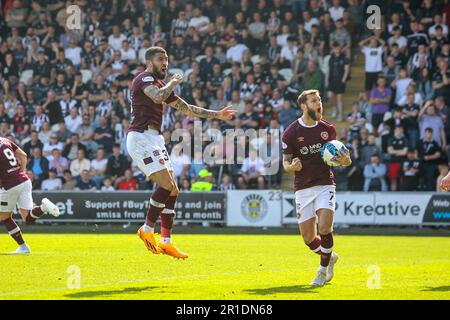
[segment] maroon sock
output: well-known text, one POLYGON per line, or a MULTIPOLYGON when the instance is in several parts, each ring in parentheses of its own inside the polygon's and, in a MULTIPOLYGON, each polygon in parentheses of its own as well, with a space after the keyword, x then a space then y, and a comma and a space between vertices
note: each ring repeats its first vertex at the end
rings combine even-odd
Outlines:
POLYGON ((151 199, 150 202, 150 206, 147 213, 146 221, 145 223, 149 226, 153 228, 154 228, 156 222, 161 213, 165 206, 165 204, 170 194, 170 191, 160 187, 158 187, 153 194, 151 199))
POLYGON ((160 216, 161 220, 161 237, 171 237, 171 236, 173 225, 175 215, 173 212, 167 213, 162 212, 160 216))
POLYGON ((310 249, 315 253, 320 255, 321 253, 321 238, 317 236, 316 236, 313 241, 308 244, 307 244, 310 249))
POLYGON ((334 242, 333 239, 333 234, 332 232, 330 233, 325 235, 321 235, 321 266, 326 267, 329 265, 330 260, 332 252, 334 242))
POLYGON ((35 206, 28 214, 25 221, 27 224, 31 224, 33 223, 44 214, 44 213, 41 206, 35 206))
POLYGON ((21 231, 19 227, 12 217, 9 218, 3 221, 3 223, 8 232, 11 236, 17 243, 19 245, 25 244, 24 243, 24 242, 21 231))
POLYGON ((177 198, 177 196, 169 196, 166 202, 165 203, 165 209, 161 212, 160 216, 161 222, 161 236, 164 237, 171 237, 172 231, 175 215, 174 209, 177 198))
POLYGON ((169 209, 174 210, 176 201, 178 196, 169 196, 166 202, 165 203, 165 208, 169 209))

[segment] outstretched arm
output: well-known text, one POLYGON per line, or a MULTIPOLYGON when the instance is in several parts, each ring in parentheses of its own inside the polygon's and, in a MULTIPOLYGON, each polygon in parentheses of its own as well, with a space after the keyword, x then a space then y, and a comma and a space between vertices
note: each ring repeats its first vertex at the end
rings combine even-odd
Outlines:
POLYGON ((230 107, 226 107, 219 111, 210 110, 193 105, 188 104, 187 102, 182 99, 178 97, 178 99, 170 103, 169 105, 179 111, 186 115, 195 117, 208 118, 214 118, 224 120, 229 120, 235 115, 237 111, 232 109, 230 107))

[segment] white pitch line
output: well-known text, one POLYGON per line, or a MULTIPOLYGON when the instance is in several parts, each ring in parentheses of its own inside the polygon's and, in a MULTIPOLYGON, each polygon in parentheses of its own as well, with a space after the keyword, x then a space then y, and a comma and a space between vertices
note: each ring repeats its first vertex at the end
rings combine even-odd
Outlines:
MULTIPOLYGON (((85 285, 78 289, 70 289, 66 287, 51 288, 39 290, 29 290, 16 292, 0 293, 0 297, 38 293, 70 290, 74 293, 83 292, 82 290, 92 288, 108 286, 113 286, 123 284, 140 283, 153 281, 196 278, 216 276, 259 273, 264 272, 272 273, 283 272, 290 272, 295 270, 283 268, 274 269, 253 271, 248 271, 244 272, 242 271, 208 274, 195 274, 183 276, 178 276, 156 277, 146 279, 124 280, 100 284, 85 285)), ((380 266, 403 266, 405 265, 410 266, 434 263, 439 262, 450 262, 447 258, 442 260, 433 260, 423 261, 416 263, 396 263, 374 264, 380 266)), ((367 264, 363 265, 351 265, 339 267, 339 269, 345 269, 359 267, 367 267, 373 264, 367 264)), ((314 267, 310 268, 302 268, 301 271, 307 271, 314 270, 317 268, 314 267)))

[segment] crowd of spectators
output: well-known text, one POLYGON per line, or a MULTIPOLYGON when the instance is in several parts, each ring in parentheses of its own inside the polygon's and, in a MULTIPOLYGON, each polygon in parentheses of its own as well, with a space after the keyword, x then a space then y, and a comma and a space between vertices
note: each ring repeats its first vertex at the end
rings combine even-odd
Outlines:
POLYGON ((265 170, 281 160, 281 153, 269 148, 265 157, 253 151, 258 144, 279 145, 279 137, 273 133, 284 130, 301 113, 295 101, 300 90, 319 89, 326 102, 326 107, 333 108, 333 120, 348 120, 349 128, 340 133, 340 139, 346 141, 352 152, 353 164, 350 168, 336 168, 338 188, 352 190, 434 190, 438 172, 445 173, 450 134, 449 123, 450 84, 448 28, 450 17, 449 1, 369 1, 380 5, 383 15, 381 30, 367 30, 366 23, 368 1, 280 0, 203 1, 163 0, 85 0, 63 1, 3 0, 0 16, 0 134, 13 140, 29 154, 28 172, 35 189, 58 190, 128 190, 153 188, 128 156, 125 141, 130 119, 129 87, 134 76, 145 69, 144 58, 146 49, 151 46, 163 46, 169 54, 169 70, 183 73, 185 80, 175 91, 189 103, 216 110, 228 104, 238 110, 238 116, 230 121, 202 120, 202 132, 206 139, 214 138, 215 129, 264 129, 268 134, 266 139, 242 139, 230 146, 224 145, 225 150, 244 146, 246 151, 241 159, 228 164, 204 163, 201 152, 193 149, 190 155, 170 138, 175 129, 185 128, 193 135, 195 118, 187 117, 171 108, 165 108, 161 130, 171 157, 180 190, 226 190, 238 188, 258 188, 279 187, 282 179, 282 166, 277 174, 266 175, 265 170), (343 100, 352 62, 358 53, 365 55, 366 90, 352 107, 352 113, 345 119, 343 100), (74 28, 67 19, 79 13, 80 28, 74 28), (78 5, 79 11, 66 11, 72 5, 78 5))
POLYGON ((449 144, 450 140, 450 71, 449 67, 450 57, 449 27, 450 23, 450 1, 407 1, 388 2, 382 30, 376 30, 359 41, 359 49, 364 56, 365 66, 365 92, 361 93, 359 102, 355 102, 348 117, 350 125, 348 132, 342 132, 343 138, 352 147, 354 162, 353 167, 336 169, 337 175, 341 178, 340 189, 367 190, 440 191, 437 182, 448 172, 450 153, 449 144))

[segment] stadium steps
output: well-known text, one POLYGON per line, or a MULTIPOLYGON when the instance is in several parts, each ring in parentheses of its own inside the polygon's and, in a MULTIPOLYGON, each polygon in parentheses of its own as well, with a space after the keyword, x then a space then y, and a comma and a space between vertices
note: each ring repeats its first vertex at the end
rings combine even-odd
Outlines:
MULTIPOLYGON (((351 107, 352 103, 359 100, 359 96, 360 92, 364 92, 365 75, 364 66, 364 56, 361 54, 356 54, 353 62, 351 66, 351 80, 347 83, 346 87, 346 91, 344 95, 344 118, 346 118, 346 115, 351 112, 351 107)), ((324 105, 324 118, 331 121, 335 125, 337 133, 338 138, 339 138, 344 129, 348 128, 348 122, 346 121, 339 122, 332 119, 332 106, 324 105)), ((293 191, 293 185, 294 175, 284 172, 282 178, 281 189, 284 191, 293 191)))

